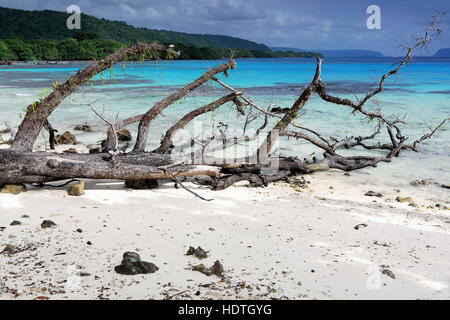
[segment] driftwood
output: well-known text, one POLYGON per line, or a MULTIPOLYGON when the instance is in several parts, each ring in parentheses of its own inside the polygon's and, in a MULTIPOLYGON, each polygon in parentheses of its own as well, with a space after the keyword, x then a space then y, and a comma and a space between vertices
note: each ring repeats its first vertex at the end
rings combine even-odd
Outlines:
POLYGON ((47 182, 80 178, 97 179, 116 179, 128 181, 171 179, 184 188, 179 177, 209 176, 208 183, 216 190, 224 189, 240 181, 249 181, 252 186, 263 186, 296 174, 306 174, 322 170, 335 169, 350 171, 368 167, 374 167, 381 162, 389 163, 404 150, 417 151, 420 143, 432 137, 450 119, 445 119, 427 134, 414 140, 402 135, 401 126, 405 124, 404 119, 386 117, 380 110, 374 112, 366 110, 364 105, 384 90, 386 79, 397 75, 405 64, 411 61, 414 50, 425 47, 441 31, 436 16, 422 38, 417 38, 414 44, 408 48, 404 59, 390 71, 383 75, 376 87, 361 98, 354 101, 330 95, 321 77, 323 59, 317 59, 315 73, 311 81, 301 93, 293 105, 282 113, 274 113, 256 103, 242 91, 234 88, 218 78, 219 73, 227 75, 236 65, 233 59, 208 71, 200 77, 149 108, 146 113, 113 122, 106 119, 90 105, 92 111, 108 125, 106 137, 102 144, 102 152, 97 154, 58 154, 42 152, 33 152, 33 146, 41 130, 46 129, 49 133, 50 148, 54 149, 54 129, 47 119, 64 99, 77 90, 94 76, 121 61, 129 59, 149 59, 163 58, 178 54, 169 46, 139 43, 130 47, 123 48, 79 71, 66 82, 55 86, 53 92, 43 99, 30 105, 9 149, 0 150, 0 184, 36 183, 44 186, 47 182), (342 139, 330 137, 296 123, 299 113, 315 94, 326 102, 349 108, 354 113, 358 113, 377 124, 373 133, 366 136, 353 136, 342 139), (237 113, 247 116, 241 137, 228 137, 226 124, 220 122, 219 134, 213 134, 210 139, 199 141, 192 139, 187 147, 196 146, 201 149, 184 156, 177 156, 173 143, 173 138, 177 131, 199 116, 217 109, 227 103, 234 103, 237 113), (151 152, 145 152, 151 122, 167 108, 208 81, 214 82, 232 93, 186 114, 167 130, 158 149, 151 152), (309 159, 284 158, 276 154, 276 142, 283 138, 303 140, 324 151, 322 157, 313 157, 309 159), (207 153, 210 146, 213 152, 260 139, 264 141, 258 145, 255 153, 240 158, 218 159, 207 153), (132 151, 126 153, 118 147, 116 131, 134 123, 139 123, 137 139, 132 151), (343 149, 351 150, 355 148, 385 152, 385 156, 343 156, 338 153, 343 149), (247 135, 248 125, 257 118, 257 113, 264 117, 264 124, 252 135, 247 135), (381 143, 375 140, 384 129, 388 133, 389 141, 381 143), (211 147, 213 139, 221 141, 221 146, 211 147), (195 153, 201 153, 201 158, 196 158, 195 153), (271 130, 264 131, 272 123, 271 130))

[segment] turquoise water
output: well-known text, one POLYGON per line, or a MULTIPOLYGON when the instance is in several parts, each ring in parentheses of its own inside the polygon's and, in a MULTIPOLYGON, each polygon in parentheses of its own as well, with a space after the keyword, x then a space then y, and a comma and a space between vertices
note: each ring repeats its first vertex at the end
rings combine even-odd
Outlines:
MULTIPOLYGON (((84 143, 94 143, 103 137, 104 125, 85 105, 95 102, 96 107, 112 120, 145 112, 153 104, 179 87, 193 80, 222 61, 163 61, 161 62, 131 63, 121 64, 97 77, 93 86, 86 86, 66 100, 51 116, 51 123, 61 131, 73 129, 74 125, 86 122, 94 126, 97 131, 93 133, 78 133, 77 137, 84 143)), ((399 77, 388 81, 385 91, 377 99, 376 104, 370 104, 366 107, 373 110, 382 105, 385 115, 392 114, 402 117, 407 114, 408 125, 405 126, 404 133, 411 136, 411 141, 426 133, 428 125, 435 125, 450 115, 450 59, 431 59, 419 58, 404 68, 399 77)), ((230 78, 220 77, 233 86, 243 89, 262 106, 276 105, 282 107, 290 107, 303 88, 312 78, 315 68, 315 61, 311 59, 253 59, 237 61, 237 69, 230 71, 230 78)), ((86 63, 69 63, 61 65, 36 65, 26 64, 10 66, 0 66, 0 120, 9 122, 13 128, 18 126, 23 108, 39 98, 39 94, 56 81, 64 81, 86 63)), ((362 96, 398 59, 387 58, 367 60, 325 60, 322 78, 332 94, 346 97, 362 96)), ((425 143, 419 153, 407 152, 402 156, 402 160, 390 165, 381 165, 384 174, 397 175, 403 179, 423 178, 436 178, 450 180, 450 124, 432 140, 425 143), (405 172, 412 166, 416 168, 413 174, 405 172)), ((326 136, 341 138, 350 135, 361 135, 370 133, 374 125, 359 115, 352 115, 347 107, 328 104, 314 96, 297 122, 321 132, 326 136)), ((194 108, 199 107, 226 93, 215 84, 209 83, 167 109, 151 126, 151 137, 148 148, 156 147, 162 133, 178 118, 194 108)), ((220 110, 202 117, 202 127, 210 127, 221 120, 234 129, 242 128, 245 118, 238 115, 230 104, 223 106, 220 110)), ((319 150, 305 143, 282 140, 281 153, 306 156, 319 150)), ((263 121, 262 117, 251 124, 256 127, 263 121)))

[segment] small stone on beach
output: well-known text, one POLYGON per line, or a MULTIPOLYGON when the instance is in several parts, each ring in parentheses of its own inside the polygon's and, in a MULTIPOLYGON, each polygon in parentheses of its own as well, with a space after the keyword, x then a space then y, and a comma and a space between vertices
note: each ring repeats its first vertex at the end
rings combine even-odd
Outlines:
POLYGON ((0 189, 0 193, 21 194, 20 193, 28 191, 25 185, 23 184, 16 185, 14 184, 6 184, 0 189))
POLYGON ((186 254, 187 255, 193 255, 201 260, 202 259, 204 259, 208 257, 207 252, 199 246, 196 250, 194 247, 190 246, 186 254))
POLYGON ((49 220, 44 220, 41 224, 41 228, 52 228, 58 226, 53 221, 49 220))
POLYGON ((380 197, 380 199, 383 195, 380 193, 372 191, 369 191, 365 193, 365 196, 374 197, 380 197))
POLYGON ((209 268, 205 267, 205 265, 201 264, 197 265, 192 268, 193 271, 197 271, 202 273, 208 276, 214 275, 219 276, 221 276, 224 271, 223 265, 218 260, 209 268))
POLYGON ((85 194, 84 190, 85 186, 85 182, 83 181, 79 181, 79 183, 70 187, 68 191, 68 194, 72 196, 80 196, 85 194))
POLYGON ((130 252, 125 252, 123 255, 123 259, 120 265, 116 266, 114 269, 115 272, 120 274, 127 275, 145 274, 154 273, 160 269, 154 264, 149 262, 142 261, 138 253, 130 252))

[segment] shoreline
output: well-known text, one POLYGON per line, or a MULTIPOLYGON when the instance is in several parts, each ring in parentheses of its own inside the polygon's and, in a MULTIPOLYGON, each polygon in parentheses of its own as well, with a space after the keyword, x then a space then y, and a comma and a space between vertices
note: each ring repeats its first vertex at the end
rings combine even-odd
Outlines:
MULTIPOLYGON (((0 194, 0 226, 5 226, 0 245, 13 244, 25 251, 10 256, 2 254, 5 263, 0 266, 2 289, 1 299, 30 299, 42 296, 52 299, 319 299, 449 299, 450 237, 450 216, 448 210, 416 208, 405 204, 364 196, 364 190, 349 199, 335 191, 344 186, 328 181, 324 175, 304 176, 310 182, 304 190, 285 183, 276 183, 266 188, 253 189, 240 184, 223 191, 214 191, 189 183, 190 187, 206 198, 215 198, 212 202, 201 201, 182 189, 175 189, 172 182, 165 182, 156 190, 127 190, 120 181, 86 181, 86 195, 79 197, 67 196, 68 187, 39 189, 30 187, 28 192, 18 195, 0 194), (139 253, 143 260, 155 263, 161 269, 153 274, 130 276, 116 274, 113 270, 126 250, 139 253), (192 271, 192 266, 202 263, 208 266, 219 259, 225 270, 223 279, 192 271), (210 253, 207 259, 201 260, 185 254, 189 246, 200 246, 210 253), (54 221, 58 227, 41 230, 40 223, 46 219, 54 221), (8 226, 12 220, 21 220, 22 226, 8 226)), ((387 193, 386 199, 395 196, 387 193)))

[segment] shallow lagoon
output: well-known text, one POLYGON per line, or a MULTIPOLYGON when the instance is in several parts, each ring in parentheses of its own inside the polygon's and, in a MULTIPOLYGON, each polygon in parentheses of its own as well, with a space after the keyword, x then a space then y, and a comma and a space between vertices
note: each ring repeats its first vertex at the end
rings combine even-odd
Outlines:
MULTIPOLYGON (((164 61, 160 62, 132 63, 121 64, 96 77, 93 86, 86 86, 66 100, 51 116, 51 123, 61 131, 73 129, 74 125, 86 122, 95 126, 96 133, 77 133, 78 140, 84 143, 94 143, 103 138, 104 126, 85 105, 94 102, 99 110, 103 110, 110 119, 123 118, 144 112, 155 102, 199 76, 209 68, 219 65, 222 61, 164 61)), ((450 60, 417 58, 414 63, 406 66, 398 79, 389 81, 386 90, 377 99, 385 114, 408 115, 404 133, 415 139, 426 133, 428 125, 435 125, 450 115, 450 60)), ((226 82, 238 88, 242 88, 262 106, 276 105, 289 108, 312 77, 315 69, 315 61, 311 59, 251 59, 237 61, 237 69, 233 70, 226 82)), ((357 173, 362 184, 391 187, 405 185, 416 179, 433 178, 443 183, 450 183, 450 126, 446 126, 434 139, 423 144, 419 153, 407 152, 390 164, 380 164, 377 169, 366 169, 357 173)), ((63 81, 87 63, 82 62, 59 65, 38 65, 24 64, 0 67, 0 120, 9 122, 14 129, 20 122, 24 107, 39 98, 39 94, 50 88, 55 81, 63 81)), ((366 60, 325 60, 322 80, 326 82, 330 92, 336 95, 345 96, 363 95, 398 58, 366 60)), ((310 102, 297 122, 338 139, 350 135, 363 135, 371 132, 375 124, 368 124, 365 118, 352 115, 346 107, 328 104, 315 97, 310 102)), ((152 125, 148 150, 156 147, 163 132, 182 115, 215 99, 226 92, 212 84, 208 84, 170 107, 152 125)), ((245 118, 237 115, 232 105, 225 105, 217 111, 202 117, 204 128, 209 127, 213 121, 226 119, 230 128, 241 128, 245 118)), ((280 153, 307 156, 320 151, 305 143, 282 140, 280 153)), ((263 121, 262 117, 252 125, 256 128, 263 121)), ((437 190, 443 197, 447 196, 443 190, 437 190)), ((367 107, 373 109, 378 107, 374 104, 367 107)))

